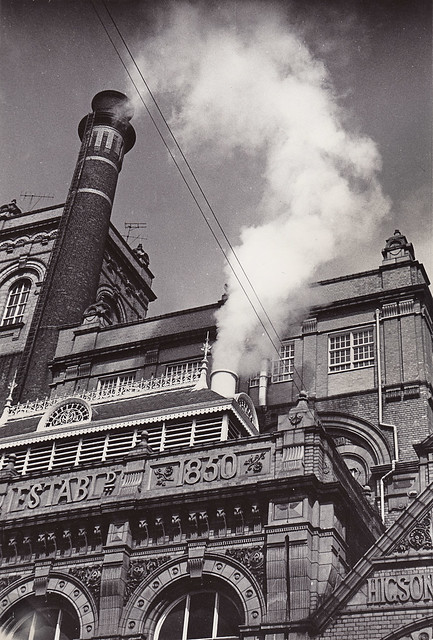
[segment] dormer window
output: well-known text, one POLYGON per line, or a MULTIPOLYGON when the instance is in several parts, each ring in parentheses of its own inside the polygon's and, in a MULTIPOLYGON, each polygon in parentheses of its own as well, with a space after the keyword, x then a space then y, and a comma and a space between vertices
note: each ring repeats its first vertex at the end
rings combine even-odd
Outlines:
POLYGON ((9 291, 1 326, 12 325, 22 322, 24 317, 26 306, 28 302, 29 295, 31 288, 31 281, 26 278, 17 281, 13 284, 9 291))

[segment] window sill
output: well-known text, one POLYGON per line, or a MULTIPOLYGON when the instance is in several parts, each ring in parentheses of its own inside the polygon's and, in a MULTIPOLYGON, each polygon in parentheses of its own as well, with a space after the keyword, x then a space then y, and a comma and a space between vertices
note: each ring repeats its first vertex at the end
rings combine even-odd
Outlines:
POLYGON ((20 329, 24 326, 24 322, 19 322, 17 323, 4 325, 0 325, 0 332, 5 332, 9 330, 13 330, 20 329))
POLYGON ((346 373, 354 372, 363 370, 368 369, 374 368, 375 364, 370 364, 372 365, 365 365, 367 366, 353 368, 340 370, 336 371, 329 371, 328 369, 328 375, 332 375, 346 373))

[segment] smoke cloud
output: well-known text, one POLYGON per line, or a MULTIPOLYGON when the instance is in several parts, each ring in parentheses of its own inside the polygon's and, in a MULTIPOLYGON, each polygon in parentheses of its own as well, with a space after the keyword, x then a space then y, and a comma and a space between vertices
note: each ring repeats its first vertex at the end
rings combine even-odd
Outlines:
MULTIPOLYGON (((377 178, 382 163, 375 142, 348 127, 349 119, 339 104, 326 65, 310 52, 301 36, 279 9, 267 3, 237 3, 236 21, 233 21, 233 4, 217 11, 195 5, 175 3, 170 12, 165 11, 153 37, 147 39, 140 62, 156 92, 168 96, 173 107, 169 123, 187 151, 204 143, 222 157, 241 151, 246 154, 260 154, 264 163, 262 196, 256 219, 262 222, 241 231, 239 244, 235 251, 279 335, 309 302, 308 283, 318 277, 320 266, 337 255, 359 248, 361 239, 368 239, 377 222, 389 211, 389 203, 383 194, 377 178)), ((228 301, 217 313, 218 339, 213 351, 214 368, 228 368, 245 373, 256 368, 261 353, 272 355, 269 342, 263 338, 264 331, 232 271, 227 269, 228 301), (250 353, 259 354, 259 358, 249 358, 250 353)), ((263 317, 245 277, 236 269, 237 274, 263 317)))

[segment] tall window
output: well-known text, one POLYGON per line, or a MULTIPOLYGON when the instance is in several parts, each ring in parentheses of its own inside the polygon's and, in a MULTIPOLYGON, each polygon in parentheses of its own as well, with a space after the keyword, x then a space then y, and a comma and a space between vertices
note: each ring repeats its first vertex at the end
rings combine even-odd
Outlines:
POLYGON ((293 379, 294 363, 294 344, 290 342, 289 344, 285 344, 280 347, 280 354, 279 359, 272 362, 272 375, 271 379, 272 383, 279 382, 289 381, 293 379))
POLYGON ((370 366, 374 364, 374 352, 373 329, 368 327, 368 329, 358 330, 335 335, 329 337, 329 370, 330 372, 347 370, 361 368, 370 366))
POLYGON ((2 326, 15 324, 23 321, 23 319, 31 288, 31 281, 28 279, 21 279, 14 283, 10 289, 9 292, 3 317, 2 322, 2 326))
POLYGON ((232 601, 220 593, 212 591, 202 591, 189 594, 181 598, 174 603, 160 622, 156 631, 156 640, 237 640, 239 636, 239 626, 242 622, 239 612, 232 601))
POLYGON ((63 608, 55 604, 47 604, 37 599, 29 599, 29 601, 14 607, 0 627, 0 638, 6 637, 9 640, 72 640, 79 637, 80 630, 76 614, 63 608))

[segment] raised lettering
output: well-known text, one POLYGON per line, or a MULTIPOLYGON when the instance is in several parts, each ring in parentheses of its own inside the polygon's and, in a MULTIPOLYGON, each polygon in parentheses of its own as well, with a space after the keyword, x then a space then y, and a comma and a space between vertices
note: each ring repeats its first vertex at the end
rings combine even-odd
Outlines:
POLYGON ((410 583, 410 592, 411 598, 415 601, 419 601, 423 596, 423 587, 420 576, 416 575, 414 575, 411 580, 410 583))
POLYGON ((433 576, 432 574, 428 574, 424 576, 424 600, 427 601, 432 599, 433 597, 433 576))
POLYGON ((71 488, 70 487, 69 480, 67 477, 62 483, 60 487, 60 489, 54 501, 54 504, 59 504, 62 499, 65 499, 65 502, 68 503, 72 502, 71 488))
POLYGON ((28 509, 34 509, 40 505, 40 493, 43 491, 44 485, 38 483, 31 486, 28 497, 27 503, 28 509))
POLYGON ((399 601, 404 602, 408 601, 410 596, 409 588, 410 582, 406 577, 402 576, 397 579, 397 584, 398 590, 397 597, 399 601))
POLYGON ((90 483, 91 477, 85 476, 83 477, 77 478, 77 482, 78 482, 73 500, 76 502, 84 500, 88 495, 88 488, 90 483))
POLYGON ((376 584, 376 579, 372 578, 368 580, 368 602, 372 604, 374 604, 381 601, 378 597, 377 585, 376 584))
POLYGON ((218 479, 219 469, 218 462, 219 464, 219 458, 211 458, 208 462, 205 467, 203 473, 203 481, 211 482, 218 479))
POLYGON ((396 600, 396 588, 395 590, 396 580, 392 577, 387 577, 389 578, 384 578, 384 592, 385 600, 388 602, 392 602, 396 600))
POLYGON ((237 459, 235 455, 231 454, 227 454, 221 458, 220 467, 221 477, 224 479, 229 479, 233 478, 236 474, 237 470, 237 459))
POLYGON ((55 488, 56 484, 54 483, 49 484, 51 485, 46 485, 46 489, 48 486, 48 493, 46 501, 45 506, 52 506, 52 502, 55 488))
POLYGON ((194 484, 199 481, 201 476, 200 471, 201 471, 202 463, 200 459, 194 458, 186 462, 184 469, 184 481, 188 484, 194 484))

